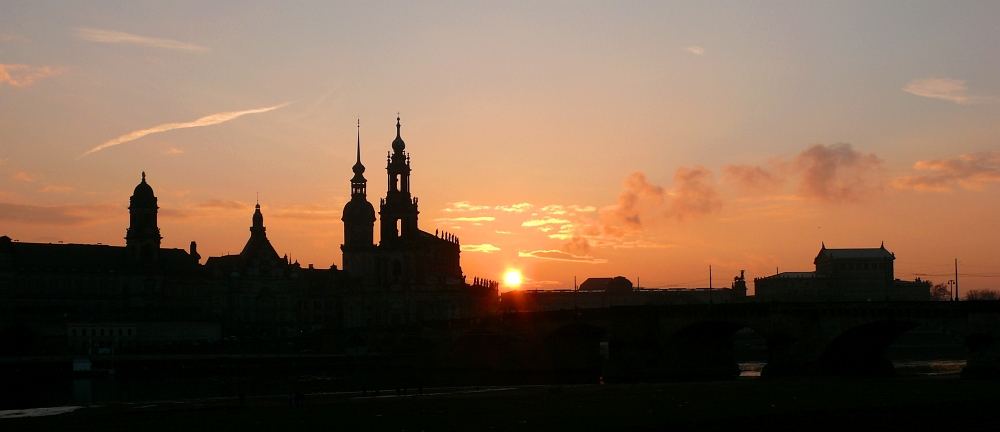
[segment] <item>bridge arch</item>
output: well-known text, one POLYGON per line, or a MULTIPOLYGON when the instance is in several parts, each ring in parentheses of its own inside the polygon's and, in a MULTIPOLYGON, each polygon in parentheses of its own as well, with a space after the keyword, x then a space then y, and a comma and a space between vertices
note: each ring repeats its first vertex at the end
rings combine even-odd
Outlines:
POLYGON ((607 343, 608 330, 595 325, 580 323, 574 323, 557 328, 548 334, 543 341, 548 359, 548 363, 553 371, 560 375, 560 380, 566 382, 596 382, 599 378, 606 360, 602 353, 602 343, 607 343))
POLYGON ((893 376, 895 372, 893 365, 886 357, 886 350, 894 341, 905 333, 921 325, 917 322, 898 320, 881 320, 856 326, 841 333, 824 348, 816 363, 816 374, 828 375, 893 376))
POLYGON ((667 379, 732 379, 740 375, 740 370, 734 354, 733 336, 746 327, 756 332, 755 326, 732 320, 706 320, 686 325, 668 336, 663 342, 661 347, 660 364, 667 375, 667 379))

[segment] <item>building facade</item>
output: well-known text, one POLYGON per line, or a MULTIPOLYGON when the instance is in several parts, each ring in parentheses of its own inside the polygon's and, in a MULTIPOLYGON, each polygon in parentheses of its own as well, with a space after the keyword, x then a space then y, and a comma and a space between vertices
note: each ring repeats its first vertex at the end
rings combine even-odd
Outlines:
POLYGON ((769 276, 754 279, 755 287, 755 299, 760 301, 930 301, 930 283, 918 279, 914 281, 903 281, 895 278, 893 264, 895 258, 894 254, 885 249, 884 244, 877 248, 834 249, 826 248, 824 243, 814 261, 816 270, 812 272, 784 272, 769 276))
POLYGON ((367 183, 360 157, 360 141, 351 185, 352 199, 344 208, 343 269, 303 267, 277 251, 268 238, 259 202, 251 218, 250 236, 239 254, 209 257, 203 265, 194 240, 188 250, 161 247, 157 198, 144 173, 128 202, 129 219, 124 246, 81 244, 45 244, 14 241, 8 236, 0 236, 0 355, 66 351, 83 352, 111 348, 126 349, 158 344, 176 344, 186 338, 199 343, 234 335, 255 340, 295 335, 307 331, 404 324, 419 321, 475 317, 497 312, 497 282, 477 278, 467 284, 460 263, 461 246, 456 236, 440 232, 433 234, 418 229, 418 200, 410 194, 410 161, 397 119, 397 132, 386 167, 390 183, 376 218, 374 207, 367 200, 367 183), (380 221, 378 245, 374 238, 374 223, 380 221))
POLYGON ((477 278, 472 285, 468 284, 460 264, 461 247, 458 237, 442 232, 429 233, 420 229, 418 223, 418 199, 411 194, 410 185, 411 166, 405 143, 401 137, 401 126, 397 117, 397 132, 387 159, 388 188, 379 205, 379 243, 375 244, 374 235, 375 213, 373 205, 367 200, 367 181, 364 176, 365 168, 360 159, 360 134, 357 146, 358 158, 353 168, 354 176, 351 180, 351 200, 345 205, 343 216, 345 241, 342 246, 344 270, 357 282, 344 297, 344 326, 350 327, 392 325, 418 321, 463 318, 487 315, 495 312, 498 299, 498 283, 477 278))

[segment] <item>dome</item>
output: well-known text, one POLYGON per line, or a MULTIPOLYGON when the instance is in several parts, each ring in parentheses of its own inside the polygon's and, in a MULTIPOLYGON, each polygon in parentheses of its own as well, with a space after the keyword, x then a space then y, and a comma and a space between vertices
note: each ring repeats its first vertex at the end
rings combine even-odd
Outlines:
POLYGON ((356 174, 363 174, 365 171, 365 166, 358 159, 358 161, 352 168, 353 172, 356 174))
POLYGON ((353 199, 345 205, 342 215, 342 220, 346 222, 348 221, 363 222, 373 222, 376 220, 374 206, 366 200, 359 200, 353 199))
POLYGON ((143 172, 141 181, 135 188, 133 192, 132 199, 155 199, 154 193, 152 189, 146 182, 145 177, 145 173, 143 172))
POLYGON ((405 148, 405 144, 400 135, 400 124, 399 122, 401 118, 397 117, 397 135, 395 139, 391 145, 394 152, 402 152, 405 148))

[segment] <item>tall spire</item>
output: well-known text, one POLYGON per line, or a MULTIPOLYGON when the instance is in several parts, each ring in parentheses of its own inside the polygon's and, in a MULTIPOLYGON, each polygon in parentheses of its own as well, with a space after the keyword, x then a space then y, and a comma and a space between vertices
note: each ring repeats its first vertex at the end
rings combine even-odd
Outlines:
POLYGON ((401 129, 399 113, 397 113, 397 122, 396 126, 397 130, 397 135, 393 142, 391 146, 394 153, 402 153, 405 149, 405 144, 401 137, 401 133, 400 129, 401 129))
POLYGON ((362 164, 360 156, 360 119, 358 119, 357 157, 356 162, 352 168, 354 175, 351 181, 351 187, 352 197, 357 196, 363 199, 366 194, 366 180, 363 174, 365 171, 365 166, 362 164))

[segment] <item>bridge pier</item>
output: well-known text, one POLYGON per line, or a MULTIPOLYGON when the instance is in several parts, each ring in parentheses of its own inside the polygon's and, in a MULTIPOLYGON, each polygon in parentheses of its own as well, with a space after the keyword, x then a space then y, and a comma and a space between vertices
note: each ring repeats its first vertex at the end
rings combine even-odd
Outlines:
POLYGON ((1000 378, 1000 314, 992 313, 970 313, 968 318, 970 331, 966 339, 968 351, 967 362, 961 373, 962 379, 995 379, 1000 378))

